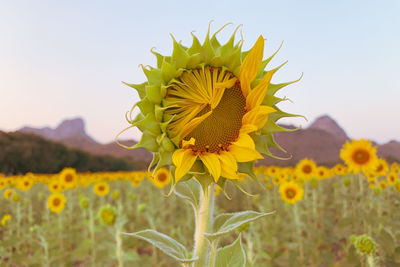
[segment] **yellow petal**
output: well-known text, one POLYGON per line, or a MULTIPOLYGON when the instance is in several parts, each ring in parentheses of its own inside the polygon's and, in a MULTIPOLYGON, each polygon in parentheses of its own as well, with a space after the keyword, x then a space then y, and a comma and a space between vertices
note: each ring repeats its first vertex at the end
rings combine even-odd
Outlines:
POLYGON ((255 125, 251 124, 243 124, 241 128, 240 127, 240 131, 241 135, 243 133, 245 134, 253 132, 258 130, 258 129, 255 125))
POLYGON ((229 152, 234 156, 237 162, 246 162, 253 161, 257 159, 261 159, 264 157, 254 149, 247 148, 245 147, 241 147, 233 144, 229 147, 228 152, 229 152))
POLYGON ((255 145, 253 139, 247 134, 240 134, 238 140, 233 143, 234 145, 242 147, 249 148, 254 150, 255 149, 255 145))
POLYGON ((262 128, 265 124, 268 118, 268 114, 277 111, 273 108, 268 106, 257 106, 245 114, 242 119, 242 123, 245 124, 251 124, 255 125, 258 129, 262 128))
POLYGON ((214 109, 219 103, 222 97, 225 90, 225 89, 233 87, 237 80, 234 76, 234 78, 228 80, 224 82, 216 83, 214 87, 214 88, 216 92, 214 96, 211 100, 210 106, 211 104, 211 109, 214 109))
POLYGON ((172 158, 173 164, 176 166, 180 166, 182 162, 183 157, 185 150, 186 149, 178 149, 173 153, 172 158))
POLYGON ((230 153, 225 151, 222 151, 218 156, 220 161, 221 167, 221 176, 222 176, 229 179, 236 179, 238 178, 237 173, 238 166, 234 156, 230 153))
POLYGON ((195 138, 191 137, 189 141, 185 140, 182 140, 182 148, 187 148, 191 145, 195 145, 195 138))
POLYGON ((210 109, 210 111, 200 116, 193 119, 185 125, 183 127, 182 132, 180 138, 182 139, 191 132, 202 122, 210 115, 211 115, 212 111, 210 109))
POLYGON ((239 78, 241 85, 242 90, 245 97, 247 96, 250 90, 250 84, 254 79, 257 75, 258 69, 262 61, 264 48, 264 39, 261 34, 253 47, 244 60, 241 66, 239 74, 239 78))
POLYGON ((272 77, 274 73, 274 71, 272 70, 267 72, 267 73, 263 78, 261 82, 253 89, 251 91, 247 97, 246 102, 246 106, 247 110, 250 110, 255 107, 260 105, 264 99, 266 93, 272 77))
POLYGON ((218 182, 218 180, 221 175, 221 167, 219 159, 217 155, 213 153, 203 153, 199 155, 199 156, 202 161, 207 168, 210 173, 213 177, 215 182, 218 182))
POLYGON ((176 152, 177 151, 174 152, 173 157, 173 161, 176 167, 175 174, 175 182, 178 182, 192 167, 197 158, 197 155, 190 149, 179 149, 184 151, 182 155, 177 155, 174 162, 174 156, 176 152), (175 164, 175 161, 179 163, 181 164, 175 164))

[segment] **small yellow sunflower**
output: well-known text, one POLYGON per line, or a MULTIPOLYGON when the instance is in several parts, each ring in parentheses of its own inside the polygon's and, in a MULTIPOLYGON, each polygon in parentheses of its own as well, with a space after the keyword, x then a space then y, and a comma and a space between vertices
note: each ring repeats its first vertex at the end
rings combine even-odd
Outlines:
POLYGON ((75 188, 77 184, 77 174, 75 169, 73 168, 64 168, 59 175, 60 179, 60 181, 65 187, 66 188, 75 188))
POLYGON ((332 177, 332 174, 330 169, 324 166, 318 166, 316 169, 315 174, 316 172, 316 178, 320 179, 321 180, 326 179, 332 177))
POLYGON ((99 196, 104 196, 108 194, 110 190, 109 187, 109 185, 105 182, 100 182, 96 184, 95 184, 94 188, 92 189, 94 189, 94 193, 99 196))
POLYGON ((371 171, 377 176, 386 176, 387 172, 388 174, 389 168, 388 163, 383 159, 378 159, 378 163, 375 170, 371 171))
POLYGON ((27 175, 17 180, 16 186, 19 190, 23 191, 27 191, 28 190, 32 187, 34 183, 32 179, 32 175, 27 175))
POLYGON ((387 187, 388 186, 386 181, 382 180, 378 183, 380 189, 386 189, 387 187))
POLYGON ((391 164, 391 171, 396 173, 398 174, 400 173, 400 169, 398 163, 394 162, 391 164))
POLYGON ((334 174, 339 175, 346 175, 347 173, 347 168, 343 165, 339 163, 340 164, 336 164, 333 168, 333 170, 334 174))
POLYGON ((59 193, 54 193, 50 195, 47 202, 47 206, 51 211, 55 213, 60 213, 63 209, 64 211, 66 201, 67 201, 64 195, 59 193))
POLYGON ((15 190, 8 188, 3 192, 3 195, 5 199, 10 199, 12 196, 13 195, 16 193, 15 190))
POLYGON ((316 173, 317 164, 312 160, 306 158, 298 162, 295 168, 295 172, 297 175, 305 180, 307 180, 317 176, 316 173))
POLYGON ((165 168, 161 168, 154 174, 153 178, 149 178, 152 183, 157 187, 159 188, 163 188, 170 183, 171 179, 171 176, 169 171, 165 168))
POLYGON ((54 193, 61 192, 62 190, 62 184, 57 180, 53 180, 48 184, 48 188, 50 192, 54 193))
POLYGON ((6 226, 9 220, 11 220, 11 218, 12 218, 10 214, 6 214, 2 217, 1 221, 1 225, 4 227, 6 226))
POLYGON ((279 191, 283 200, 288 203, 291 204, 295 204, 297 201, 302 200, 304 193, 304 189, 299 184, 292 182, 288 182, 281 184, 279 188, 279 191))
POLYGON ((378 163, 378 159, 376 153, 376 147, 372 147, 372 145, 370 141, 363 139, 358 140, 354 140, 350 143, 351 142, 346 142, 340 152, 340 158, 345 162, 349 169, 349 171, 356 174, 362 171, 362 172, 367 173, 376 170, 378 163))
POLYGON ((387 175, 387 180, 389 185, 392 186, 398 181, 398 175, 396 174, 397 173, 391 172, 387 175))

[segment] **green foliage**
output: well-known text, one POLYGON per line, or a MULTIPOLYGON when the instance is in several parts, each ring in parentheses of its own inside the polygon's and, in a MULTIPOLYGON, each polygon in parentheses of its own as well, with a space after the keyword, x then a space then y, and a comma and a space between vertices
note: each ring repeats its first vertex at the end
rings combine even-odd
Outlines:
POLYGON ((155 246, 161 250, 166 254, 172 257, 178 261, 183 263, 187 263, 192 262, 196 260, 196 258, 190 258, 189 253, 183 245, 174 239, 164 234, 158 232, 154 230, 144 230, 139 232, 131 233, 123 233, 126 235, 133 236, 144 240, 150 243, 155 246))
POLYGON ((21 133, 22 132, 6 133, 0 131, 0 172, 11 175, 16 174, 24 174, 28 172, 39 173, 57 173, 66 167, 71 167, 80 172, 112 171, 129 170, 136 170, 143 169, 141 165, 131 159, 125 158, 116 158, 109 156, 97 156, 75 149, 69 149, 62 144, 50 141, 36 135, 21 133))
POLYGON ((229 245, 222 248, 218 249, 216 257, 216 261, 215 266, 218 267, 242 267, 246 266, 246 256, 245 251, 242 245, 241 239, 240 235, 233 243, 229 245))

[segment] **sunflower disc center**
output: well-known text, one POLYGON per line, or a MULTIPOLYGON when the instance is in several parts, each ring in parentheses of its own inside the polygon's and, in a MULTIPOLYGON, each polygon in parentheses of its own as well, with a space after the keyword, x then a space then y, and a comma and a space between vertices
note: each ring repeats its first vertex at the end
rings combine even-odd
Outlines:
MULTIPOLYGON (((217 153, 222 150, 226 149, 229 145, 237 139, 242 125, 242 119, 245 113, 246 100, 241 90, 239 83, 236 83, 233 87, 226 89, 219 103, 213 111, 211 115, 202 122, 191 132, 183 140, 189 140, 193 137, 195 140, 195 144, 191 147, 194 152, 208 152, 217 153)), ((196 117, 200 116, 210 111, 210 106, 207 106, 198 113, 196 117)))
POLYGON ((353 159, 356 163, 361 165, 367 163, 369 160, 370 156, 368 152, 368 151, 361 149, 357 149, 353 154, 353 159))

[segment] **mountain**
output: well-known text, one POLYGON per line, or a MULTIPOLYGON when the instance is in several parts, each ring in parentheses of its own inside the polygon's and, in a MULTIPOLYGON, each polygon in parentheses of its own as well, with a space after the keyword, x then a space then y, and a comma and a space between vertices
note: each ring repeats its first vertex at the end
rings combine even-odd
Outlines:
MULTIPOLYGON (((275 139, 288 153, 282 152, 275 148, 270 148, 273 155, 284 158, 290 158, 287 160, 283 160, 266 157, 258 164, 275 165, 294 165, 300 160, 306 157, 312 159, 318 163, 330 166, 340 162, 339 156, 341 147, 349 138, 345 131, 334 119, 327 115, 324 115, 317 118, 311 123, 309 127, 292 132, 283 132, 274 134, 275 139)), ((128 157, 146 163, 150 162, 152 157, 151 153, 143 149, 130 150, 122 147, 114 142, 107 144, 100 144, 97 142, 86 133, 84 120, 80 118, 76 118, 64 121, 54 129, 47 127, 38 129, 30 127, 24 127, 20 131, 27 133, 32 133, 54 141, 60 142, 70 148, 80 149, 95 155, 108 155, 116 157, 128 157)), ((390 161, 400 161, 400 142, 396 141, 392 141, 382 145, 377 145, 378 149, 378 155, 390 161)), ((132 146, 138 142, 132 140, 119 141, 124 145, 132 146)), ((291 125, 281 125, 287 128, 296 128, 291 125)))
MULTIPOLYGON (((266 157, 259 164, 285 166, 290 165, 294 165, 300 160, 307 157, 314 160, 319 164, 330 166, 340 162, 339 154, 342 147, 345 142, 350 139, 345 132, 336 121, 327 115, 316 118, 309 127, 292 132, 281 132, 274 134, 274 138, 279 145, 288 152, 285 153, 275 148, 271 148, 272 154, 282 158, 288 158, 287 160, 283 160, 266 157)), ((377 150, 378 156, 386 159, 391 162, 396 161, 400 162, 400 142, 392 141, 382 145, 377 145, 377 150)), ((286 128, 295 128, 290 125, 281 125, 286 128)))
MULTIPOLYGON (((145 162, 149 162, 152 157, 151 153, 143 149, 129 150, 120 146, 114 142, 107 144, 101 144, 96 141, 86 133, 84 120, 81 118, 76 118, 72 119, 68 119, 63 121, 54 129, 47 127, 43 128, 23 127, 19 131, 26 133, 34 134, 50 140, 59 142, 65 145, 69 148, 78 149, 88 152, 95 155, 108 155, 119 158, 126 157, 134 158, 137 160, 145 162)), ((137 143, 133 140, 127 140, 123 141, 120 141, 123 145, 132 146, 137 143)))

